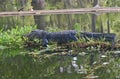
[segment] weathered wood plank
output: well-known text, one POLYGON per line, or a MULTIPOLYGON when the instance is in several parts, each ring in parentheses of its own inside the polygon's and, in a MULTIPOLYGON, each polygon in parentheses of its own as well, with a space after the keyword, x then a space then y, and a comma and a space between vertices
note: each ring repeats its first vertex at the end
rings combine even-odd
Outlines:
POLYGON ((120 7, 101 7, 99 8, 87 8, 73 9, 68 9, 54 10, 41 10, 27 11, 23 11, 17 12, 19 11, 7 12, 0 12, 0 16, 12 16, 21 15, 19 16, 28 15, 43 15, 56 14, 77 14, 90 13, 96 14, 99 13, 107 13, 116 12, 120 12, 120 7))

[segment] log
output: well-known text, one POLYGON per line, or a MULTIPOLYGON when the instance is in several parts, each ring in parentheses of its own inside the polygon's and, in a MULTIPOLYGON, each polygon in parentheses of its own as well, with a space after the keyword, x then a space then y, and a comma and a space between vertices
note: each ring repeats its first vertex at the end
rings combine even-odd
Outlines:
POLYGON ((18 15, 22 16, 29 15, 42 15, 57 14, 76 14, 91 13, 93 14, 104 13, 119 12, 120 12, 120 7, 100 7, 96 8, 86 8, 72 9, 68 9, 54 10, 41 10, 27 11, 18 11, 8 12, 10 11, 6 12, 0 12, 0 16, 14 16, 18 15))

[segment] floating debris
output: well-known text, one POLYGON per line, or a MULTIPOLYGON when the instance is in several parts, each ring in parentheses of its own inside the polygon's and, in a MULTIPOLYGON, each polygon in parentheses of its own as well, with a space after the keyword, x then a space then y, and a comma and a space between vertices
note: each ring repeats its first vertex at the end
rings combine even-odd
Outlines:
POLYGON ((81 64, 80 66, 80 69, 77 70, 77 73, 82 74, 87 74, 86 68, 85 70, 84 68, 81 64))
POLYGON ((76 72, 79 68, 79 67, 75 60, 73 60, 72 63, 72 65, 75 69, 76 72))
POLYGON ((67 51, 70 53, 71 53, 74 51, 72 50, 67 51))
POLYGON ((110 63, 108 62, 103 62, 103 65, 108 65, 110 63))
POLYGON ((88 53, 84 52, 79 53, 80 56, 84 56, 88 53))
POLYGON ((94 60, 93 65, 97 64, 97 61, 95 61, 94 60))
POLYGON ((87 79, 95 79, 99 77, 100 76, 87 76, 83 78, 87 79))
POLYGON ((120 57, 120 51, 113 51, 112 56, 116 58, 116 57, 120 57))
POLYGON ((115 79, 120 79, 120 75, 119 75, 115 77, 117 78, 115 79))
POLYGON ((77 59, 77 57, 73 57, 73 60, 76 61, 77 59))
POLYGON ((101 58, 106 58, 108 56, 104 55, 101 55, 101 58))
POLYGON ((62 67, 60 67, 60 72, 63 73, 64 72, 64 68, 62 67))
POLYGON ((115 51, 114 54, 120 54, 120 51, 115 51))
POLYGON ((70 64, 67 68, 67 73, 72 73, 71 69, 71 65, 70 64))

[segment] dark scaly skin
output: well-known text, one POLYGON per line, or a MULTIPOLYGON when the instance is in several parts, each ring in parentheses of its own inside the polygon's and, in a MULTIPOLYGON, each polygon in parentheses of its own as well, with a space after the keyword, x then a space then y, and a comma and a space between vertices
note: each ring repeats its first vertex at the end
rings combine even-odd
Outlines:
POLYGON ((106 40, 104 41, 108 41, 112 43, 112 46, 116 45, 115 44, 115 39, 116 35, 112 33, 108 34, 110 33, 101 33, 87 32, 82 32, 81 31, 80 36, 86 39, 87 42, 89 38, 96 39, 101 39, 101 38, 106 40))
POLYGON ((58 32, 54 32, 48 33, 47 38, 49 41, 57 41, 59 43, 67 43, 71 41, 77 41, 78 37, 77 39, 76 34, 77 32, 73 30, 64 30, 66 31, 58 32))
MULTIPOLYGON (((62 44, 67 43, 73 41, 77 41, 78 39, 76 35, 77 33, 77 31, 73 30, 66 30, 59 32, 45 32, 47 31, 36 29, 38 30, 34 30, 29 33, 30 34, 23 35, 29 39, 27 40, 34 41, 32 40, 37 39, 42 40, 42 44, 43 46, 47 46, 48 42, 53 41, 53 42, 57 42, 58 44, 62 44)), ((115 37, 116 35, 115 34, 101 33, 86 32, 82 32, 81 31, 80 36, 86 39, 87 42, 88 40, 88 38, 98 39, 105 38, 105 41, 109 41, 112 42, 113 47, 115 43, 115 37)))
POLYGON ((46 38, 47 32, 46 31, 37 29, 38 30, 34 30, 32 31, 28 34, 27 34, 23 36, 27 37, 29 41, 33 41, 35 39, 39 39, 39 41, 42 40, 42 42, 43 46, 48 43, 47 39, 46 38))
POLYGON ((43 46, 47 46, 48 42, 53 41, 57 42, 58 44, 67 43, 73 41, 77 41, 76 33, 78 33, 74 30, 67 30, 60 32, 50 32, 50 33, 43 30, 37 30, 39 29, 32 31, 28 34, 27 34, 24 36, 28 38, 28 40, 33 41, 35 39, 37 39, 42 40, 42 44, 43 46))

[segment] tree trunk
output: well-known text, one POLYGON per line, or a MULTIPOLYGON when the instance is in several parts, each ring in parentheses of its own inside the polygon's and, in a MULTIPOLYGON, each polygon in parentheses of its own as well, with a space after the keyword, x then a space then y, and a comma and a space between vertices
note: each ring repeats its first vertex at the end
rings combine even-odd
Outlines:
MULTIPOLYGON (((71 29, 73 25, 71 24, 73 24, 72 19, 72 15, 65 15, 66 19, 67 17, 68 29, 71 29)), ((67 9, 72 8, 72 5, 71 0, 64 0, 64 8, 67 9)))
MULTIPOLYGON (((92 32, 95 32, 96 28, 96 20, 97 16, 94 14, 92 14, 92 32)), ((97 4, 98 6, 98 0, 94 0, 93 5, 94 8, 97 4)))
POLYGON ((108 33, 110 33, 110 24, 109 19, 109 15, 108 13, 108 18, 107 23, 108 33))
POLYGON ((100 23, 101 33, 103 33, 103 23, 101 17, 100 18, 100 23))
POLYGON ((96 28, 96 15, 94 14, 92 14, 92 32, 95 32, 96 28))
MULTIPOLYGON (((45 26, 45 22, 44 15, 34 15, 35 24, 36 24, 38 29, 43 29, 44 31, 46 24, 45 26)), ((32 5, 34 10, 43 10, 45 7, 45 0, 32 0, 31 5, 32 5)))

